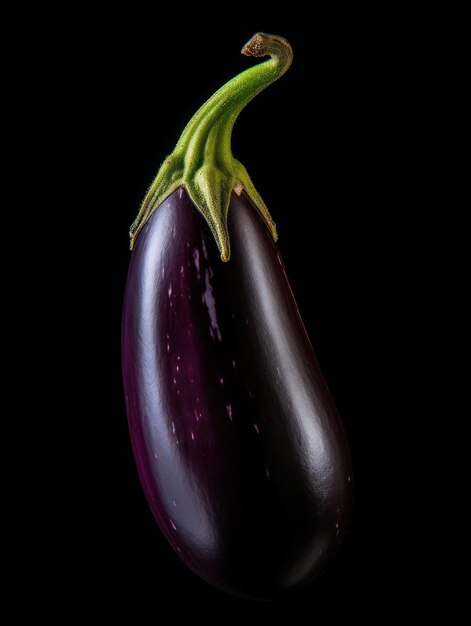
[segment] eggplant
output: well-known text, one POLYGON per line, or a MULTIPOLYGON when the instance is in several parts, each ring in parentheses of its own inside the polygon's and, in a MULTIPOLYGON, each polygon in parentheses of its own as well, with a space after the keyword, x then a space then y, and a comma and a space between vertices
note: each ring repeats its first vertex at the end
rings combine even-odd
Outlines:
POLYGON ((348 526, 352 503, 352 467, 345 434, 305 329, 276 246, 274 225, 262 201, 229 151, 225 163, 208 149, 209 130, 219 127, 212 140, 236 120, 227 115, 228 92, 231 107, 242 90, 245 103, 253 93, 249 88, 263 74, 266 85, 286 70, 291 61, 291 49, 285 39, 258 33, 242 51, 258 56, 269 52, 271 59, 250 69, 223 87, 192 118, 173 154, 168 157, 147 195, 131 233, 133 247, 125 293, 122 334, 123 379, 132 445, 140 478, 151 509, 164 535, 186 564, 210 584, 232 594, 255 599, 271 599, 313 579, 335 553, 348 526), (204 169, 208 177, 204 193, 196 194, 194 182, 204 169), (179 159, 186 167, 174 168, 179 159), (193 156, 198 168, 190 168, 193 156))

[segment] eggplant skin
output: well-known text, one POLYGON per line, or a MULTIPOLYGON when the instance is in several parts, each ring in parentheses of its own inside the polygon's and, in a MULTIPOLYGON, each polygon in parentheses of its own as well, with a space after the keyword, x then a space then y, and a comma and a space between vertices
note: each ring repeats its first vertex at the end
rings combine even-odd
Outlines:
POLYGON ((232 253, 230 261, 223 263, 210 230, 183 187, 178 189, 161 204, 140 233, 132 254, 126 287, 123 322, 123 373, 128 418, 135 459, 149 505, 164 535, 186 564, 209 583, 234 595, 268 600, 312 579, 336 550, 348 524, 352 502, 351 462, 345 435, 301 319, 283 265, 270 233, 246 194, 232 194, 228 221, 232 253))

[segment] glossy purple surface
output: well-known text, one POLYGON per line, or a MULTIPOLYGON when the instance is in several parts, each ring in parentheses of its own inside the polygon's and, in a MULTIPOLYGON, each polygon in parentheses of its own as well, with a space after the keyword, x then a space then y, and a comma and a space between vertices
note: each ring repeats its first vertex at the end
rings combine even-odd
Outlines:
POLYGON ((229 263, 223 263, 208 227, 183 189, 179 189, 160 205, 139 236, 132 254, 126 290, 123 323, 123 371, 128 416, 134 454, 147 499, 162 531, 183 560, 207 582, 232 593, 257 598, 271 598, 311 578, 335 550, 349 520, 352 494, 350 458, 345 436, 307 336, 278 253, 270 234, 246 195, 232 195, 229 218, 232 255, 229 263))

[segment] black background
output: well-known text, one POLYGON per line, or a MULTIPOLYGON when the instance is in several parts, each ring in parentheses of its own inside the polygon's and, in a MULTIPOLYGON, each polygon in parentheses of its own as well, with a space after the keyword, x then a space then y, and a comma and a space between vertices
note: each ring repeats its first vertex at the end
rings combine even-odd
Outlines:
POLYGON ((156 616, 165 609, 178 618, 185 608, 210 621, 244 617, 321 620, 366 619, 380 623, 387 616, 421 608, 421 596, 416 583, 429 567, 425 543, 424 512, 431 513, 423 495, 429 469, 417 455, 417 446, 428 447, 422 429, 428 417, 422 405, 419 353, 422 357, 424 326, 417 306, 432 274, 434 261, 427 253, 427 204, 418 200, 425 180, 422 155, 430 148, 428 80, 438 63, 407 16, 346 14, 257 17, 241 11, 212 25, 204 16, 165 17, 119 13, 105 16, 78 14, 61 16, 61 26, 37 45, 26 69, 36 104, 27 113, 36 163, 49 153, 39 187, 50 218, 37 217, 49 281, 41 281, 33 268, 34 304, 44 311, 45 324, 36 353, 40 370, 46 356, 54 362, 54 372, 47 370, 36 399, 48 418, 36 428, 42 443, 32 509, 42 518, 32 536, 32 579, 39 575, 49 590, 40 599, 50 609, 59 594, 71 612, 128 610, 156 616), (244 42, 258 30, 286 36, 294 50, 294 64, 287 74, 255 99, 240 116, 234 131, 233 152, 246 166, 278 225, 280 248, 301 314, 340 412, 352 447, 356 493, 352 526, 342 551, 322 578, 312 586, 275 603, 254 603, 226 596, 203 583, 182 564, 158 530, 145 501, 134 466, 127 429, 120 370, 120 317, 129 254, 127 233, 149 183, 193 113, 222 83, 254 62, 238 54, 244 42))

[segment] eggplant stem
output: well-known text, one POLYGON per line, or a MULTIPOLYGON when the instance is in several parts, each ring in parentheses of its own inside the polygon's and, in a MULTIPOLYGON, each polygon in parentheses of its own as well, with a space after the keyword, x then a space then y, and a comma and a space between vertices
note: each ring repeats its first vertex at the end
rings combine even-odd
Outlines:
POLYGON ((130 247, 132 248, 140 231, 160 204, 179 187, 184 186, 188 191, 194 203, 207 222, 217 243, 222 261, 228 261, 230 257, 230 243, 227 221, 231 192, 236 189, 239 194, 244 189, 262 216, 275 240, 277 239, 276 227, 265 204, 250 178, 244 166, 232 156, 231 137, 234 124, 242 109, 260 92, 284 74, 291 65, 293 56, 290 44, 284 38, 257 32, 242 49, 242 54, 255 57, 271 56, 267 60, 244 71, 225 84, 197 111, 185 128, 173 152, 166 158, 145 197, 137 217, 130 229, 130 247))

